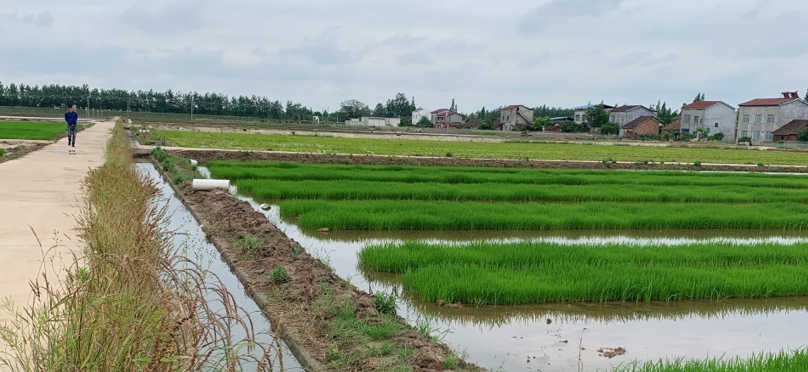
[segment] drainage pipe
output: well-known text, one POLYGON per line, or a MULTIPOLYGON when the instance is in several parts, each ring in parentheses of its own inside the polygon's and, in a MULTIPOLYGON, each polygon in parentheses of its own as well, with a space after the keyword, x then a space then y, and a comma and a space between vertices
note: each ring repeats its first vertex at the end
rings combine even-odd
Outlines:
POLYGON ((194 179, 192 182, 192 188, 195 190, 207 191, 217 189, 222 189, 229 190, 230 186, 230 180, 200 179, 194 179))

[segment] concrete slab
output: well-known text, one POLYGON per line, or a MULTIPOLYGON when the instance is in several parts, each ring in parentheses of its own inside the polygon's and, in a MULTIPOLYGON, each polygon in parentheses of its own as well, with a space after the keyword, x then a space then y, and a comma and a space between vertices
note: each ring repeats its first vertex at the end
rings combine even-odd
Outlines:
MULTIPOLYGON (((37 235, 44 249, 52 248, 58 238, 58 247, 54 252, 70 262, 69 252, 74 251, 80 254, 81 244, 75 229, 75 218, 83 202, 80 184, 89 170, 103 164, 105 146, 115 122, 98 122, 95 126, 78 133, 76 148, 69 147, 65 138, 21 158, 0 164, 0 244, 0 296, 11 298, 18 307, 27 305, 30 301, 31 291, 29 283, 38 276, 43 259, 37 235)), ((7 320, 9 314, 0 309, 0 322, 7 320)), ((0 349, 6 347, 0 341, 0 349)))

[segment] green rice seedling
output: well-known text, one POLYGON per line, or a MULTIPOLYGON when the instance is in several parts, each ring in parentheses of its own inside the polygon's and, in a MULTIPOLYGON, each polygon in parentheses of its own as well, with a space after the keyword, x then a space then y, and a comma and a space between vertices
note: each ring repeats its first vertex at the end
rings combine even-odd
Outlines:
POLYGON ((67 135, 67 126, 62 122, 27 122, 5 121, 0 121, 0 139, 38 140, 52 140, 62 135, 67 135))
POLYGON ((360 253, 360 263, 376 271, 402 273, 403 286, 427 302, 439 300, 479 305, 497 305, 581 301, 595 302, 616 301, 662 301, 694 299, 756 298, 802 296, 808 295, 808 250, 806 245, 786 245, 764 244, 746 246, 718 243, 709 243, 678 246, 650 246, 640 247, 615 244, 603 246, 577 245, 563 245, 548 243, 476 243, 465 245, 452 245, 410 242, 402 244, 389 244, 365 247, 360 253))
POLYGON ((269 275, 269 279, 271 283, 276 284, 282 284, 288 282, 290 279, 290 275, 286 269, 283 265, 277 264, 271 271, 269 275))
POLYGON ((799 230, 808 228, 808 205, 791 203, 753 204, 701 204, 697 205, 676 203, 605 203, 599 202, 572 204, 445 202, 397 201, 287 201, 280 204, 281 214, 287 217, 297 217, 299 226, 310 228, 328 228, 336 230, 584 230, 607 229, 613 230, 632 229, 776 229, 799 230))
POLYGON ((741 357, 729 358, 722 357, 704 360, 682 358, 643 362, 635 362, 615 367, 611 372, 747 372, 751 371, 762 372, 808 371, 808 350, 802 348, 794 351, 782 351, 774 353, 758 353, 746 358, 741 357))
POLYGON ((430 183, 411 183, 345 180, 321 181, 240 180, 235 183, 240 191, 262 200, 301 199, 356 200, 491 201, 524 202, 583 202, 600 201, 623 202, 681 202, 704 203, 750 203, 801 202, 808 201, 805 190, 793 189, 735 186, 690 186, 687 192, 679 192, 669 186, 650 185, 642 187, 627 187, 623 184, 605 185, 567 185, 563 187, 550 187, 543 185, 496 183, 452 184, 430 183))
POLYGON ((321 164, 261 163, 246 163, 211 161, 207 165, 214 178, 223 178, 235 181, 242 180, 263 180, 296 181, 312 180, 327 181, 347 180, 384 182, 457 184, 490 183, 548 185, 619 185, 636 187, 640 185, 663 186, 732 186, 804 189, 808 188, 805 175, 771 175, 755 173, 720 173, 652 171, 554 170, 498 168, 430 167, 404 166, 321 164))
POLYGON ((756 152, 741 149, 666 147, 615 146, 603 144, 593 145, 553 143, 544 143, 538 146, 534 143, 504 142, 500 143, 461 142, 390 139, 318 137, 312 136, 256 135, 241 133, 219 133, 176 131, 153 131, 156 135, 166 138, 175 145, 182 147, 215 148, 259 151, 270 147, 276 150, 311 153, 374 154, 381 155, 410 155, 417 154, 442 157, 449 151, 456 157, 517 159, 527 157, 531 159, 577 160, 599 161, 606 158, 630 162, 638 160, 669 161, 676 160, 689 163, 699 159, 705 162, 742 164, 747 162, 786 165, 804 165, 804 153, 786 151, 756 152))

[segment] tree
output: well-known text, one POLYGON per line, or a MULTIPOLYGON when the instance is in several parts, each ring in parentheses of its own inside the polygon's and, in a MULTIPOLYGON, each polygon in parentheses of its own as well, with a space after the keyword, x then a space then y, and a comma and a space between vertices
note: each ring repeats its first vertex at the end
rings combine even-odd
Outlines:
POLYGON ((657 117, 660 122, 665 125, 669 124, 679 118, 679 110, 675 111, 667 107, 666 102, 661 102, 661 100, 657 102, 658 103, 650 108, 656 112, 657 112, 657 117))
POLYGON ((808 128, 807 128, 800 131, 797 136, 798 141, 807 142, 808 142, 808 128))
POLYGON ((806 93, 804 100, 807 101, 808 101, 808 90, 807 88, 806 93))
POLYGON ((586 126, 583 124, 577 124, 573 122, 565 122, 565 123, 561 125, 561 130, 562 132, 573 133, 581 133, 586 131, 586 126))
POLYGON ((605 107, 603 103, 599 104, 586 110, 586 124, 594 128, 598 128, 603 126, 601 125, 608 123, 609 119, 609 113, 605 109, 605 107))
POLYGON ((534 119, 533 126, 532 130, 537 131, 542 131, 543 129, 554 125, 554 123, 551 119, 551 118, 546 116, 544 117, 538 117, 534 119))
POLYGON ((415 108, 411 106, 410 101, 406 97, 405 93, 397 93, 393 99, 387 101, 386 110, 386 114, 392 117, 401 117, 411 115, 415 108))
POLYGON ((413 126, 412 120, 412 116, 405 116, 401 118, 400 126, 403 127, 409 127, 413 126))
POLYGON ((477 129, 482 130, 493 130, 494 128, 492 122, 486 119, 483 119, 480 124, 479 124, 477 129))
POLYGON ((456 112, 457 110, 456 103, 455 105, 455 100, 453 97, 451 105, 449 109, 451 111, 456 112))
POLYGON ((699 93, 694 100, 694 102, 703 101, 705 100, 705 94, 703 93, 699 93))
POLYGON ((418 127, 424 128, 428 128, 435 127, 427 117, 422 117, 418 122, 416 125, 418 127))
POLYGON ((373 116, 380 117, 386 117, 387 115, 387 108, 379 102, 374 109, 372 113, 373 116))
POLYGON ((619 134, 620 127, 617 123, 607 122, 601 126, 601 134, 608 135, 615 135, 619 134))
POLYGON ((370 111, 367 105, 357 100, 353 99, 349 99, 341 103, 340 107, 340 112, 346 116, 346 119, 359 118, 363 116, 369 116, 370 111))
POLYGON ((709 137, 710 129, 705 127, 701 127, 696 129, 696 132, 698 136, 699 140, 707 140, 709 137))

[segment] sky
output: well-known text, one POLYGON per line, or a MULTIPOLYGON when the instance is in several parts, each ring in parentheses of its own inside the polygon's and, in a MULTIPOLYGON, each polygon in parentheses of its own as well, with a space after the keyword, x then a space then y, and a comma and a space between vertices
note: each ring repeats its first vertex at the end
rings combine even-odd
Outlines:
POLYGON ((402 92, 428 110, 449 106, 453 98, 462 113, 514 104, 572 107, 593 103, 649 105, 661 100, 677 108, 703 92, 708 100, 722 100, 733 106, 756 97, 778 97, 781 92, 798 90, 803 97, 808 86, 808 38, 803 21, 808 18, 808 0, 427 0, 200 0, 32 1, 0 0, 0 81, 33 84, 86 84, 99 88, 217 92, 232 95, 259 95, 283 101, 292 100, 317 110, 336 110, 343 100, 356 99, 372 107, 402 92))

